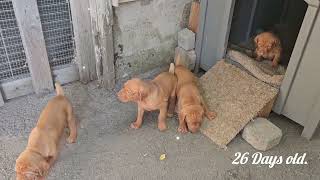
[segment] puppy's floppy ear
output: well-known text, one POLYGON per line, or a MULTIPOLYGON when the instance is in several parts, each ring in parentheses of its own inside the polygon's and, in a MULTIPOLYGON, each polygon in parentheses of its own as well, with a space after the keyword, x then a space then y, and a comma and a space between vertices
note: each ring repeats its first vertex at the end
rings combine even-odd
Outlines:
POLYGON ((147 91, 146 93, 145 86, 144 88, 143 86, 139 88, 138 94, 139 98, 138 96, 139 99, 137 100, 142 101, 147 95, 147 91))
POLYGON ((259 35, 257 35, 254 39, 255 44, 257 45, 259 41, 259 35))
POLYGON ((42 160, 39 164, 37 169, 36 170, 37 173, 41 176, 46 176, 50 167, 49 163, 45 160, 43 162, 42 160))
POLYGON ((133 96, 134 101, 142 101, 147 95, 143 89, 144 88, 140 88, 137 92, 134 93, 134 98, 133 96))
POLYGON ((28 165, 26 163, 22 162, 17 163, 16 161, 15 171, 18 172, 24 172, 28 171, 28 165))
POLYGON ((33 171, 35 170, 27 164, 23 162, 19 162, 17 165, 16 163, 15 170, 17 174, 17 176, 23 177, 26 176, 37 176, 38 174, 38 172, 37 171, 33 171))
POLYGON ((279 43, 280 45, 280 40, 278 39, 273 39, 271 43, 272 43, 272 47, 274 47, 278 45, 279 43))

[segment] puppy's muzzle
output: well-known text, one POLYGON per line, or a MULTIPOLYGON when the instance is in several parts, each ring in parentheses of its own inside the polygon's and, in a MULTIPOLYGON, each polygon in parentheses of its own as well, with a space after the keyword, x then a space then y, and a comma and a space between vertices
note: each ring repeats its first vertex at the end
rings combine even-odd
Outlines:
POLYGON ((122 102, 128 102, 128 98, 126 94, 123 90, 121 90, 117 93, 118 99, 122 102))
POLYGON ((191 133, 197 133, 199 130, 199 128, 189 128, 191 129, 188 128, 191 133))

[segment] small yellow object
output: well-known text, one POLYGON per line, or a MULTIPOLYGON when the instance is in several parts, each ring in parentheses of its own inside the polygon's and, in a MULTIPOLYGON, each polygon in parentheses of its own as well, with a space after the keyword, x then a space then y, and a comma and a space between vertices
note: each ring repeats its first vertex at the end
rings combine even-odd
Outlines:
POLYGON ((166 158, 166 154, 164 154, 160 155, 160 158, 159 158, 161 161, 165 159, 166 158))

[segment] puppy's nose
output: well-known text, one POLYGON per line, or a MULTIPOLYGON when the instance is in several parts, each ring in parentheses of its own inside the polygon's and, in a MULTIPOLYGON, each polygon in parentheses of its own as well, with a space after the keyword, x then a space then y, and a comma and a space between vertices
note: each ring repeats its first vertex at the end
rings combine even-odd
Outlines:
POLYGON ((118 91, 117 96, 120 97, 118 96, 123 96, 124 92, 123 94, 123 89, 119 90, 121 91, 118 91))
POLYGON ((121 91, 117 93, 118 99, 122 102, 126 102, 127 100, 127 99, 124 92, 122 91, 121 91))
POLYGON ((198 129, 190 129, 191 133, 197 133, 198 131, 198 129))

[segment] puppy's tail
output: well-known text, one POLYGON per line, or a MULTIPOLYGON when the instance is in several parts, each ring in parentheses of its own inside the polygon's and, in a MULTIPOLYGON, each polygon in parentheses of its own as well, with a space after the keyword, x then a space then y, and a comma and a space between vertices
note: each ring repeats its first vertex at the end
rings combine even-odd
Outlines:
POLYGON ((64 96, 64 92, 60 84, 61 83, 56 82, 55 84, 56 92, 57 95, 61 95, 64 96))
POLYGON ((174 74, 175 68, 175 67, 174 63, 170 63, 170 65, 169 72, 173 74, 174 74))

